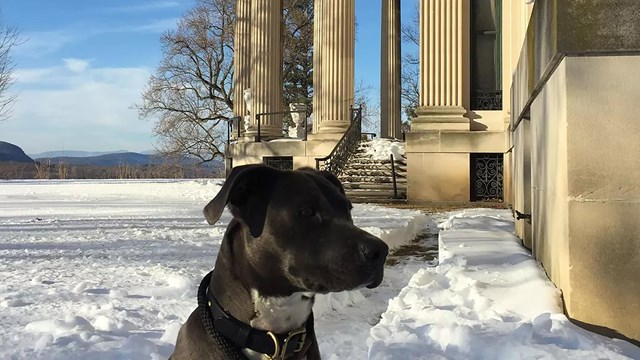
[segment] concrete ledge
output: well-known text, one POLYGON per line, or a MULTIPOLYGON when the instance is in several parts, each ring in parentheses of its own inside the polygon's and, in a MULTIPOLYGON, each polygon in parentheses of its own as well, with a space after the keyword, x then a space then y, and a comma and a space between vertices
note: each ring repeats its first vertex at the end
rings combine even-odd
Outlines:
POLYGON ((305 141, 286 141, 264 142, 242 142, 230 145, 227 157, 233 159, 233 166, 263 163, 263 158, 270 156, 288 156, 293 157, 294 169, 307 166, 315 167, 315 158, 319 158, 327 156, 333 149, 338 141, 334 139, 317 139, 305 141))
POLYGON ((406 144, 406 153, 505 153, 508 149, 508 133, 503 131, 490 131, 484 132, 478 131, 474 132, 468 131, 435 131, 424 131, 407 133, 406 144))

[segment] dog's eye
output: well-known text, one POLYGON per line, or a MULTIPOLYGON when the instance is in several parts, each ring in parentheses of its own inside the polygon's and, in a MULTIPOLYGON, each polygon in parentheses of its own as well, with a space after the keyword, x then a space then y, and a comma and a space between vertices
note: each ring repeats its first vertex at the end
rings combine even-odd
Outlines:
POLYGON ((305 217, 310 217, 315 216, 316 212, 316 211, 314 208, 310 207, 306 207, 299 210, 300 215, 304 216, 305 217))

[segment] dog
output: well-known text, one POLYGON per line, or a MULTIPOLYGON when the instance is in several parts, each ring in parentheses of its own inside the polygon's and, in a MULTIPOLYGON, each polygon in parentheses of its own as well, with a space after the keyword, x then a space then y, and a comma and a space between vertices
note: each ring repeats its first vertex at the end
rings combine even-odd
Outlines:
POLYGON ((339 180, 329 172, 306 168, 293 171, 283 171, 263 165, 246 165, 233 168, 218 194, 203 209, 208 224, 216 224, 227 205, 233 217, 226 230, 213 271, 204 278, 198 291, 198 305, 179 332, 172 360, 210 359, 215 360, 238 359, 295 359, 316 360, 321 358, 313 326, 312 308, 315 295, 361 288, 375 288, 381 283, 388 247, 383 241, 355 226, 351 216, 352 207, 339 180))

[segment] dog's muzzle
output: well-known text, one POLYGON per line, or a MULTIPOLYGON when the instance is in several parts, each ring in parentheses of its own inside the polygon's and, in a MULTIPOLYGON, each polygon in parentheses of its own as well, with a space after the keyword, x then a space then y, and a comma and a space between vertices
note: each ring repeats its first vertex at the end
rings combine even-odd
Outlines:
POLYGON ((382 281, 385 261, 388 254, 388 245, 381 240, 372 236, 364 239, 359 243, 359 248, 361 259, 366 267, 368 272, 371 272, 371 279, 364 285, 368 288, 376 288, 382 281))

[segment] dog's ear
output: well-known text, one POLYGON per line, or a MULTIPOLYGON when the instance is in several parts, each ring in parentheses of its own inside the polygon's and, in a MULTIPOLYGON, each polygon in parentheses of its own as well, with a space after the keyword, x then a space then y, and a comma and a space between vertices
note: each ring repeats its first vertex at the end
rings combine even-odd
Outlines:
POLYGON ((339 179, 332 173, 328 171, 324 170, 319 171, 313 168, 309 167, 304 167, 297 170, 316 174, 322 176, 338 189, 341 194, 345 195, 345 191, 343 186, 339 179))
POLYGON ((320 171, 319 170, 319 174, 326 178, 328 180, 336 187, 337 187, 341 194, 346 195, 344 188, 342 184, 338 178, 332 173, 328 171, 324 170, 320 171))
POLYGON ((281 172, 271 167, 263 165, 246 165, 233 168, 224 184, 218 193, 205 207, 203 212, 208 223, 212 225, 218 221, 226 205, 230 204, 230 209, 234 217, 242 219, 247 225, 253 237, 259 237, 263 229, 268 205, 275 182, 281 172))

